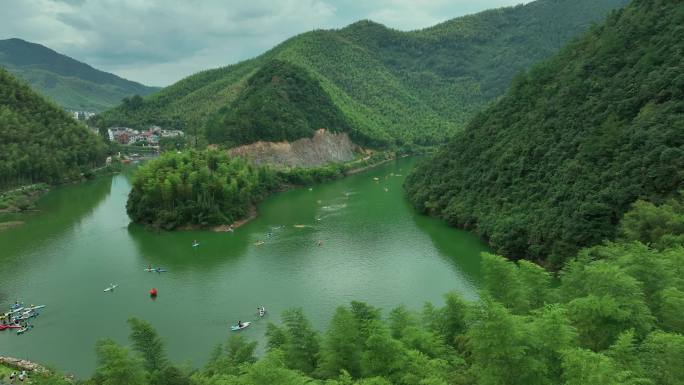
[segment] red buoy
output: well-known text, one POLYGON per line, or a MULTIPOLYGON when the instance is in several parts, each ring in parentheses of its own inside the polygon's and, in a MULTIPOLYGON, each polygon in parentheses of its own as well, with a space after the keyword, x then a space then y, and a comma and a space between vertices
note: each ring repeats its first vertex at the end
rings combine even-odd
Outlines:
POLYGON ((156 297, 158 293, 156 288, 152 288, 149 292, 151 297, 156 297))

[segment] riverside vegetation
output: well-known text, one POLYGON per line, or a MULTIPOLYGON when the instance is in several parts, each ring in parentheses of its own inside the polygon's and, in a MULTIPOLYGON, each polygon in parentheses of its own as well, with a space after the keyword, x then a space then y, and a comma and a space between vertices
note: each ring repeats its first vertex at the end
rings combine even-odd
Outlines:
POLYGON ((65 112, 44 99, 4 70, 0 68, 0 189, 10 189, 17 186, 39 183, 60 183, 66 180, 79 179, 104 161, 105 153, 105 146, 99 137, 88 130, 86 126, 78 123, 65 112))
POLYGON ((409 198, 419 210, 437 215, 455 225, 478 232, 498 252, 511 257, 544 261, 557 268, 580 248, 616 237, 615 225, 632 202, 640 198, 659 203, 677 193, 684 185, 684 65, 684 7, 680 1, 645 1, 637 0, 567 47, 551 59, 518 76, 506 96, 479 115, 434 158, 414 170, 405 183, 409 198))
POLYGON ((256 134, 263 133, 273 140, 295 139, 312 136, 312 129, 324 128, 348 132, 357 145, 376 148, 439 144, 461 129, 473 114, 505 91, 515 73, 552 54, 594 22, 602 20, 609 11, 625 5, 628 0, 538 0, 522 6, 498 9, 455 19, 418 31, 400 32, 369 21, 358 22, 340 30, 318 30, 293 37, 260 56, 228 67, 200 72, 149 96, 129 98, 120 107, 104 112, 92 121, 97 126, 123 125, 133 127, 145 127, 151 124, 182 129, 191 134, 205 134, 214 143, 229 146, 260 138, 256 134), (311 111, 311 104, 324 106, 320 111, 311 111))
MULTIPOLYGON (((412 312, 403 307, 393 309, 383 317, 380 310, 361 302, 339 307, 332 316, 328 330, 323 335, 311 328, 301 308, 283 312, 281 326, 269 324, 267 352, 260 360, 255 357, 256 343, 237 335, 218 345, 203 368, 198 370, 174 366, 165 355, 162 340, 147 322, 130 319, 132 346, 126 347, 107 339, 97 343, 98 368, 92 378, 81 382, 85 384, 187 384, 202 385, 319 384, 323 385, 458 384, 489 384, 526 385, 530 384, 603 385, 631 384, 678 385, 684 377, 684 324, 680 316, 684 311, 684 206, 681 197, 661 205, 638 201, 619 225, 620 239, 582 250, 561 270, 557 284, 548 272, 534 263, 523 260, 513 262, 492 254, 483 254, 485 284, 479 302, 468 302, 455 293, 446 294, 443 307, 426 303, 422 312, 412 312)), ((58 377, 42 378, 48 385, 65 383, 58 377)))

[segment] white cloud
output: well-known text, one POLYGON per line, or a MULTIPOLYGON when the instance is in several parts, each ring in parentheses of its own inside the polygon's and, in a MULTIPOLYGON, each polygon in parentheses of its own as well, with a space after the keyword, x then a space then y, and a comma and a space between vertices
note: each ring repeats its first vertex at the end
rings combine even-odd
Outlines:
POLYGON ((239 1, 198 0, 0 0, 0 38, 17 37, 42 44, 99 68, 146 84, 167 85, 197 71, 229 64, 257 55, 293 35, 313 29, 339 27, 360 19, 369 19, 403 30, 421 28, 458 16, 488 8, 518 3, 522 0, 378 0, 371 2, 355 0, 248 0, 239 1))

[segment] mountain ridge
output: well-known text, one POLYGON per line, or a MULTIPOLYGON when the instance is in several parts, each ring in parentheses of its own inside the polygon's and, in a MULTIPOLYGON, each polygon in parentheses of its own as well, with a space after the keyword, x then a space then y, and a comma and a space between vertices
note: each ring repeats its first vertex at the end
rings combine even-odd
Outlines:
POLYGON ((457 226, 473 230, 488 240, 495 250, 510 257, 543 260, 557 266, 583 246, 591 246, 616 236, 616 225, 631 203, 639 199, 660 203, 684 187, 684 118, 684 72, 681 67, 684 36, 684 7, 663 1, 635 0, 630 6, 610 16, 605 23, 594 28, 550 59, 517 76, 507 94, 480 114, 435 157, 413 172, 406 183, 409 198, 419 210, 435 214, 457 226))
POLYGON ((88 64, 69 57, 43 45, 16 38, 0 40, 0 66, 4 67, 16 76, 25 81, 34 89, 64 108, 71 110, 99 111, 115 106, 125 97, 137 94, 146 95, 156 91, 157 87, 149 87, 97 69, 88 64))
POLYGON ((220 109, 230 105, 238 96, 249 78, 261 67, 274 60, 286 61, 308 70, 346 117, 352 135, 362 139, 362 144, 376 147, 433 144, 440 143, 462 128, 470 117, 503 92, 516 72, 551 54, 572 37, 585 30, 590 23, 602 20, 609 11, 627 4, 626 0, 581 1, 558 0, 538 0, 522 6, 504 8, 455 19, 423 30, 404 32, 390 29, 374 22, 362 21, 340 29, 305 32, 282 42, 260 56, 222 68, 198 72, 144 99, 143 104, 135 109, 120 106, 101 114, 97 124, 139 126, 157 124, 201 133, 207 123, 220 109), (523 37, 511 42, 499 38, 513 32, 523 37), (492 63, 485 72, 478 72, 478 66, 483 62, 492 63), (375 31, 372 36, 366 36, 362 31, 369 28, 375 31), (496 30, 496 34, 481 34, 489 28, 496 30), (471 63, 467 57, 473 53, 479 53, 471 63), (373 41, 380 35, 382 44, 373 41), (517 49, 506 49, 512 43, 517 49), (567 17, 567 10, 576 10, 567 17))

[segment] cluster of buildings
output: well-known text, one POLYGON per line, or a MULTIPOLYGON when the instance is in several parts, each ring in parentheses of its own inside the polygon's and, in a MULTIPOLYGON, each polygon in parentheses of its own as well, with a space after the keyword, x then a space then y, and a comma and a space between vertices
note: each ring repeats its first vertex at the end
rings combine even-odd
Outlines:
POLYGON ((112 127, 108 129, 109 140, 117 143, 129 145, 157 146, 161 138, 181 137, 185 134, 179 130, 167 130, 157 126, 150 126, 147 130, 141 131, 126 127, 112 127))
POLYGON ((96 114, 94 112, 82 111, 71 111, 75 120, 85 121, 96 114))

